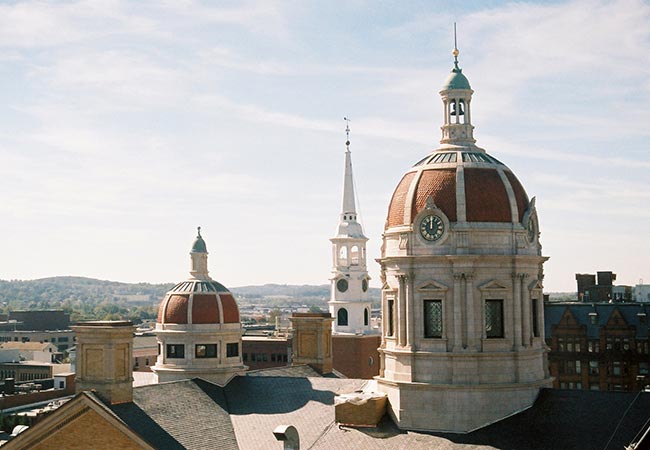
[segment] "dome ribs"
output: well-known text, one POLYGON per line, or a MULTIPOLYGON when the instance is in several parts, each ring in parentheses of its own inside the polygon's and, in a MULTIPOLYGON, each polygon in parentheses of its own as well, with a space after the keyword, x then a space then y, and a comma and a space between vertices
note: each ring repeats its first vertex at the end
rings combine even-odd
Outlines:
POLYGON ((167 303, 168 297, 168 295, 166 295, 161 303, 160 303, 158 311, 157 319, 157 323, 163 323, 164 313, 165 307, 167 303))
POLYGON ((511 185, 515 195, 515 198, 518 210, 518 219, 520 223, 523 219, 523 216, 529 204, 529 200, 527 195, 523 187, 517 178, 512 172, 508 171, 504 171, 505 174, 511 185))
POLYGON ((447 216, 450 221, 457 221, 456 190, 456 169, 438 169, 436 170, 427 170, 423 171, 414 196, 414 207, 411 214, 411 221, 413 221, 418 213, 426 207, 427 198, 431 196, 436 206, 442 210, 447 216))
POLYGON ((464 168, 466 203, 466 216, 468 222, 511 222, 512 220, 508 195, 504 185, 497 171, 493 169, 471 168, 464 168))
POLYGON ((234 298, 231 294, 220 294, 223 312, 223 323, 237 323, 240 321, 238 307, 236 302, 234 298))
POLYGON ((406 198, 410 185, 417 172, 410 172, 404 175, 404 176, 398 185, 394 193, 389 207, 388 222, 388 227, 398 226, 404 224, 404 213, 406 198))

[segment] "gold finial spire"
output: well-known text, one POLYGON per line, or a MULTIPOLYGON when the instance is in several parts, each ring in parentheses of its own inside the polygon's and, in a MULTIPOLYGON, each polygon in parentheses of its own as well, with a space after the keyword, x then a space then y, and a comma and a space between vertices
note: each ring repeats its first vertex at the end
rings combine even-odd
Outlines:
POLYGON ((455 60, 455 64, 459 63, 458 62, 458 58, 459 52, 457 44, 457 37, 456 24, 454 21, 454 48, 452 52, 453 57, 454 55, 455 60))

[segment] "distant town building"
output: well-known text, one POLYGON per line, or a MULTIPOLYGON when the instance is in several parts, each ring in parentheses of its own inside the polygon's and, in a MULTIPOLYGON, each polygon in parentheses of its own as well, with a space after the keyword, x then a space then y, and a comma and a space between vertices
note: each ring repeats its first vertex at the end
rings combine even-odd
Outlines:
POLYGON ((637 284, 633 289, 633 297, 634 301, 639 302, 650 302, 650 285, 646 284, 637 284))
POLYGON ((133 345, 133 371, 151 371, 151 366, 155 365, 159 352, 159 346, 155 334, 150 332, 146 333, 135 333, 133 345))
POLYGON ((16 352, 18 355, 17 361, 34 361, 52 363, 62 361, 62 355, 55 344, 48 342, 5 342, 0 344, 0 361, 4 362, 11 359, 16 352))
POLYGON ((617 276, 612 271, 599 271, 596 275, 592 274, 576 274, 577 288, 577 300, 583 302, 592 303, 596 303, 614 301, 632 301, 632 287, 623 285, 615 286, 614 282, 617 276))
POLYGON ((281 367, 290 365, 292 360, 292 338, 287 335, 272 335, 244 335, 242 339, 243 363, 251 370, 265 369, 275 367, 281 367))
POLYGON ((45 343, 50 342, 56 345, 59 352, 67 352, 74 344, 74 333, 70 328, 70 315, 62 310, 34 310, 32 311, 11 311, 6 315, 0 316, 0 342, 41 342, 45 343))
POLYGON ((549 359, 550 372, 554 379, 554 388, 623 391, 640 390, 650 385, 650 343, 649 339, 650 319, 650 304, 634 303, 553 303, 545 303, 546 332, 547 342, 550 348, 549 359))

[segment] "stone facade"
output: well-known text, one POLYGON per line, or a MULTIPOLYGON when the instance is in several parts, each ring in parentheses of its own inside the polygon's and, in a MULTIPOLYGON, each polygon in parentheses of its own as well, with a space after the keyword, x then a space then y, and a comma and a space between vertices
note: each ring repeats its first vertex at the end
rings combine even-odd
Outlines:
POLYGON ((440 147, 413 167, 398 185, 390 205, 380 261, 383 281, 382 306, 383 316, 379 388, 388 394, 391 414, 400 428, 422 430, 466 432, 491 423, 532 405, 541 387, 550 385, 545 353, 542 284, 545 257, 541 256, 535 200, 530 201, 515 176, 507 167, 475 145, 470 117, 471 89, 457 63, 441 92, 444 108, 443 138, 440 147))
POLYGON ((95 322, 84 322, 72 327, 77 336, 77 344, 76 389, 77 393, 88 390, 94 389, 103 400, 112 404, 128 402, 132 401, 132 386, 133 380, 131 367, 133 347, 133 324, 128 321, 97 321, 95 322))
POLYGON ((331 373, 333 368, 332 357, 332 333, 331 329, 333 320, 329 313, 294 313, 290 319, 293 329, 293 350, 292 361, 294 365, 308 364, 318 372, 322 374, 331 373))

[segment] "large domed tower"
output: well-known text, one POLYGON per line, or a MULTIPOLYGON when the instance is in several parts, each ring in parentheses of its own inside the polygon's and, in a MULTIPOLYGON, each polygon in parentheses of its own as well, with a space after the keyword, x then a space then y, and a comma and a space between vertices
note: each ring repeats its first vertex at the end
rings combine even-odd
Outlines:
POLYGON ((454 66, 441 91, 444 118, 440 146, 408 170, 399 183, 391 200, 383 237, 381 264, 383 283, 382 303, 383 321, 379 386, 389 396, 391 414, 401 428, 409 429, 466 432, 493 422, 532 405, 541 387, 550 386, 544 340, 542 282, 545 257, 541 256, 535 200, 530 200, 514 173, 505 165, 475 145, 471 115, 472 90, 458 63, 458 50, 454 49, 454 66))
POLYGON ((190 278, 174 286, 165 296, 160 305, 156 327, 156 333, 159 345, 159 355, 156 363, 151 370, 156 373, 160 382, 199 377, 224 386, 235 375, 244 373, 246 369, 242 361, 241 341, 242 331, 238 307, 233 295, 227 288, 212 279, 208 274, 207 255, 207 246, 201 235, 199 226, 197 237, 192 246, 190 278))

